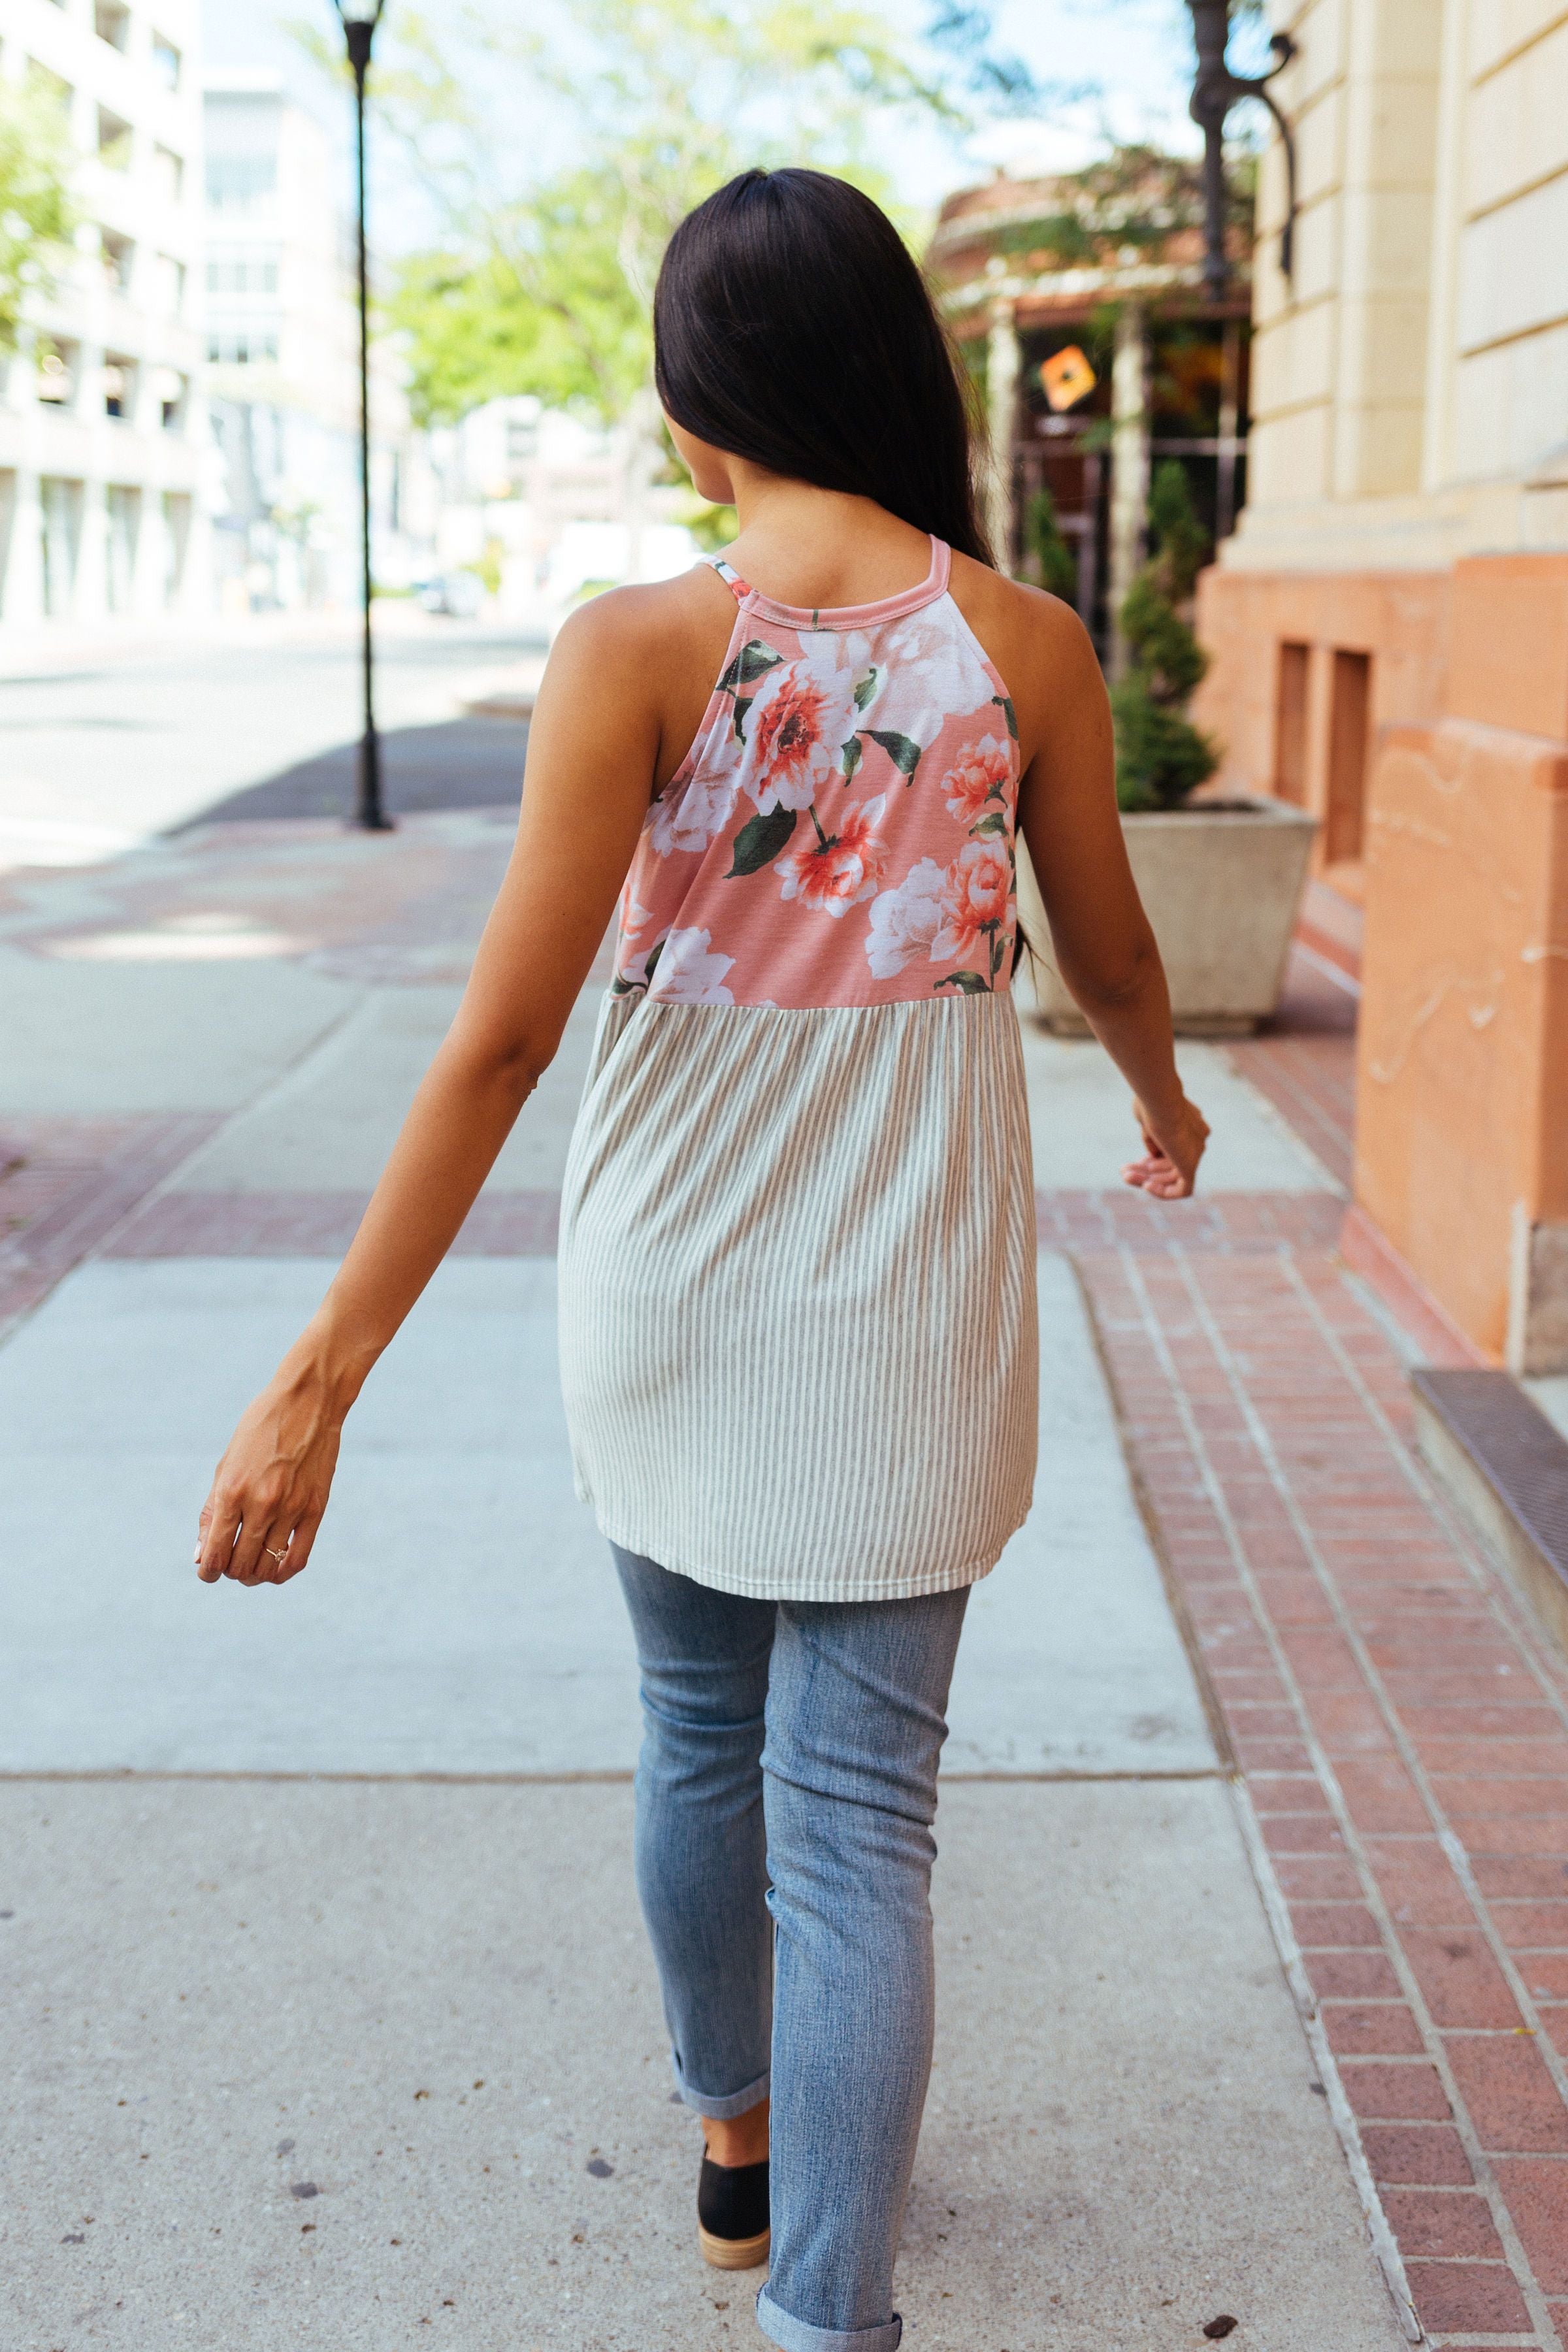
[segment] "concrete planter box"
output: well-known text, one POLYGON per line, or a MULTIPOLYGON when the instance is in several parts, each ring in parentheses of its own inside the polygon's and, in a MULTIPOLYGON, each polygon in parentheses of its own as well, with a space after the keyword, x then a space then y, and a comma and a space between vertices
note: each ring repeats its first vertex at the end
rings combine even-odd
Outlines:
MULTIPOLYGON (((1177 1030, 1192 1035, 1245 1034, 1276 1010, 1318 820, 1281 802, 1257 801, 1124 815, 1123 824, 1133 875, 1164 960, 1177 1030)), ((1086 1024, 1045 955, 1037 960, 1034 982, 1037 1009, 1048 1026, 1064 1034, 1084 1034, 1086 1024)), ((1033 876, 1020 860, 1019 907, 1032 940, 1044 943, 1049 938, 1033 876)))

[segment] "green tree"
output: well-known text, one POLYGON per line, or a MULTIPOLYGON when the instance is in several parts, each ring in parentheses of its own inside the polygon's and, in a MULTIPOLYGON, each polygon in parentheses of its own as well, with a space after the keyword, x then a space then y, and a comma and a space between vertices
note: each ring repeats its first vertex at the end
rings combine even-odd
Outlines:
POLYGON ((1116 737, 1116 776, 1119 804, 1127 812, 1175 807, 1215 771, 1218 748, 1185 715, 1187 700, 1206 670, 1207 659, 1187 619, 1197 573, 1207 552, 1208 538, 1194 511, 1185 469, 1173 458, 1156 468, 1148 505, 1152 556, 1140 569, 1121 604, 1120 626, 1131 656, 1129 672, 1110 689, 1116 737))
MULTIPOLYGON (((385 310, 406 338, 416 411, 424 420, 451 419, 496 394, 527 393, 612 422, 647 406, 651 371, 651 293, 666 242, 680 218, 715 187, 747 165, 807 162, 838 172, 887 202, 889 192, 872 160, 868 123, 890 112, 963 127, 970 101, 1010 109, 1040 97, 1022 68, 990 52, 987 9, 937 5, 920 37, 902 10, 877 0, 585 0, 530 12, 526 27, 503 0, 468 0, 434 14, 401 9, 388 21, 371 80, 374 100, 436 210, 439 238, 396 270, 385 310), (548 137, 519 137, 520 106, 538 107, 546 98, 548 137)), ((336 62, 319 36, 304 34, 324 62, 336 62)))
POLYGON ((27 298, 48 292, 54 281, 56 265, 68 250, 77 218, 68 192, 71 156, 68 125, 54 79, 37 73, 17 88, 0 82, 0 350, 14 350, 27 298))

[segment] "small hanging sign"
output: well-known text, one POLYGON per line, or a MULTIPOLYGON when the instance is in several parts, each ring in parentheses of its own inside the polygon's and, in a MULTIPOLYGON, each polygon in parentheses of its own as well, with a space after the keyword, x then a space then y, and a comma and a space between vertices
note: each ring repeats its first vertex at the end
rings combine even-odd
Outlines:
POLYGON ((1070 345, 1047 357, 1040 366, 1039 374, 1048 404, 1054 413, 1062 413, 1069 409, 1094 389, 1098 378, 1083 350, 1075 345, 1070 345))

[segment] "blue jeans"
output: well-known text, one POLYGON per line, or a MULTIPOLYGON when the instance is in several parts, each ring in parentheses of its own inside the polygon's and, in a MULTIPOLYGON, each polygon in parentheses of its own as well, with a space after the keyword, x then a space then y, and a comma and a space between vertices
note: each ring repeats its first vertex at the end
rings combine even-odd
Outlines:
POLYGON ((711 2118, 739 2116, 771 2093, 772 2273, 756 2304, 760 2326, 785 2352, 895 2352, 902 2328, 890 2302, 893 2267, 929 2076, 934 2014, 930 1890, 938 1762, 967 1590, 881 1603, 752 1601, 710 1589, 614 1547, 639 1654, 645 1733, 637 1778, 637 1868, 640 1897, 659 1970, 677 2082, 685 2103, 711 2118))

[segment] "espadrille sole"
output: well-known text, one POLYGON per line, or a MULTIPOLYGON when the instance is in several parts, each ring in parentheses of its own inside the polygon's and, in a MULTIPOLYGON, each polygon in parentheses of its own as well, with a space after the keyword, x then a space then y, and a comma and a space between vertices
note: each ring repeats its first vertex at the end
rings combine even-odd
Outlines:
POLYGON ((715 2269, 742 2271, 762 2266, 767 2263, 770 2250, 771 2229, 747 2239, 729 2239, 714 2236, 699 2222, 700 2247, 705 2261, 715 2269))

